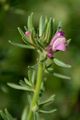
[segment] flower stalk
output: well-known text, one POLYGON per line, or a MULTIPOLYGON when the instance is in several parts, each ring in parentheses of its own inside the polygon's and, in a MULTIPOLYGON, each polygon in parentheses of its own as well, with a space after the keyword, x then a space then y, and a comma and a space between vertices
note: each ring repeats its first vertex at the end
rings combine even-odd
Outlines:
POLYGON ((30 108, 30 110, 28 116, 28 120, 32 120, 33 118, 33 112, 35 112, 35 109, 37 105, 40 91, 42 80, 43 67, 43 63, 41 62, 39 62, 38 65, 37 80, 36 83, 35 90, 32 101, 30 108))

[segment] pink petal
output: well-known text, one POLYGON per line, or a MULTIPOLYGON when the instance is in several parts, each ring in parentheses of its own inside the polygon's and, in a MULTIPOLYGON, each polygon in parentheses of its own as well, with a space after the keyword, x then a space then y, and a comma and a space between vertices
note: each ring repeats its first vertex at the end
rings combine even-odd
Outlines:
POLYGON ((58 38, 54 41, 54 42, 52 46, 52 50, 55 51, 57 50, 64 51, 66 50, 66 41, 65 37, 60 37, 58 38))
POLYGON ((57 51, 65 51, 66 50, 67 42, 65 36, 64 38, 64 33, 61 31, 60 31, 56 32, 56 33, 52 39, 46 50, 47 52, 47 57, 49 58, 53 58, 54 57, 54 53, 57 51))
POLYGON ((59 44, 56 48, 56 50, 65 51, 66 49, 65 45, 63 43, 59 44))
POLYGON ((61 31, 57 31, 59 32, 56 32, 52 39, 50 43, 51 46, 55 40, 60 37, 63 37, 64 35, 65 34, 61 31))

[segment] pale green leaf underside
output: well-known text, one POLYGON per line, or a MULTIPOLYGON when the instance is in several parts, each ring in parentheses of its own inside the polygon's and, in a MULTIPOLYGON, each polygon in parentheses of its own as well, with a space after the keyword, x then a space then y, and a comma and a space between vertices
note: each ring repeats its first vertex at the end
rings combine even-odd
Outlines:
POLYGON ((71 78, 68 76, 63 75, 58 73, 53 73, 54 76, 62 79, 66 79, 70 80, 71 78))
POLYGON ((33 89, 29 88, 26 86, 22 86, 12 83, 8 83, 6 84, 12 88, 19 90, 29 91, 33 91, 33 89))
POLYGON ((34 49, 34 47, 26 45, 13 42, 12 43, 9 39, 9 43, 15 46, 28 49, 34 49))
POLYGON ((40 113, 49 114, 49 113, 53 113, 57 110, 55 109, 54 109, 47 111, 43 110, 39 110, 40 113))
POLYGON ((52 103, 54 101, 55 95, 50 96, 47 100, 46 100, 40 103, 39 105, 44 105, 52 103))
POLYGON ((67 64, 65 64, 65 63, 61 61, 56 58, 54 58, 54 63, 59 66, 62 67, 67 68, 71 68, 71 65, 67 64))

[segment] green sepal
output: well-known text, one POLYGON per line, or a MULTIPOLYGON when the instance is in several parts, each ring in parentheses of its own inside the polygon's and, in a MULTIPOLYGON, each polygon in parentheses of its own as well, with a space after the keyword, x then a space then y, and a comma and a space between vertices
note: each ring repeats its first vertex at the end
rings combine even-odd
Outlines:
POLYGON ((67 45, 69 45, 71 41, 71 39, 68 39, 67 41, 67 45))
POLYGON ((59 21, 57 29, 57 31, 62 31, 62 23, 63 22, 59 21))

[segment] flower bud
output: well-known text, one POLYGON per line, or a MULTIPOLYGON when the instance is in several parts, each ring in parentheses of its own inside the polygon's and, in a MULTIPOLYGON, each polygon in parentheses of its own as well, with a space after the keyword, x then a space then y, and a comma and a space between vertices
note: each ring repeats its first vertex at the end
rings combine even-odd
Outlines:
POLYGON ((26 30, 25 34, 28 38, 31 34, 31 32, 27 31, 26 30))

